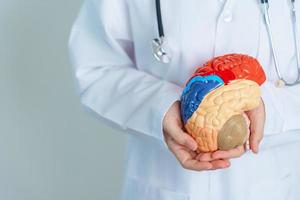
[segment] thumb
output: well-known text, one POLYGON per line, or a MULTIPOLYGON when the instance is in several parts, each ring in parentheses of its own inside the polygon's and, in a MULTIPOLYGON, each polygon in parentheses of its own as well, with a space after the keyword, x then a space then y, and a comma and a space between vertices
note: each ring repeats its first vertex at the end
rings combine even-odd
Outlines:
POLYGON ((252 152, 257 154, 259 151, 259 145, 262 140, 263 136, 264 128, 264 120, 259 118, 258 116, 254 117, 252 115, 252 119, 250 118, 251 123, 250 126, 250 139, 249 137, 250 148, 252 151, 252 152))

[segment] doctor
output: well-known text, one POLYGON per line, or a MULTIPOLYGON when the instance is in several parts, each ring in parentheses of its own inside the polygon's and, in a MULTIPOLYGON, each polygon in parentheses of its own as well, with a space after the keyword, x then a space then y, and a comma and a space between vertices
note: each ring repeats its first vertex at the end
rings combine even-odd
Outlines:
POLYGON ((74 25, 70 36, 69 47, 82 104, 90 111, 97 114, 102 120, 129 133, 126 174, 123 193, 123 200, 300 200, 300 85, 278 87, 278 74, 275 66, 280 68, 281 75, 287 80, 295 80, 297 76, 297 58, 295 38, 300 37, 297 31, 294 38, 295 29, 300 29, 300 0, 293 3, 299 12, 296 17, 298 22, 294 28, 290 0, 275 0, 269 1, 270 26, 266 25, 261 5, 266 1, 254 0, 161 0, 161 13, 164 29, 166 45, 163 47, 171 58, 167 64, 159 61, 153 56, 152 39, 158 37, 157 5, 155 0, 86 0, 74 25), (267 81, 262 87, 262 101, 259 108, 247 113, 251 123, 250 152, 241 147, 229 152, 218 152, 211 154, 196 155, 193 151, 196 147, 194 140, 184 133, 179 115, 179 99, 185 83, 196 67, 216 56, 230 53, 242 53, 256 57, 261 63, 267 75, 267 81), (268 30, 269 27, 273 34, 271 46, 268 30), (276 51, 276 62, 274 62, 273 47, 276 51), (259 145, 264 133, 264 139, 259 145))

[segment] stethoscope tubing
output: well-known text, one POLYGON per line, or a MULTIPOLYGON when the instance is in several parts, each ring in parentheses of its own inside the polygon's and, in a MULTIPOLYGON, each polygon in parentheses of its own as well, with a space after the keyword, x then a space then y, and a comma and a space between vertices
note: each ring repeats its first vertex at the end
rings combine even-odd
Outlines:
POLYGON ((300 43, 298 35, 299 37, 299 30, 297 26, 296 9, 294 5, 295 1, 296 0, 292 0, 292 18, 293 22, 295 25, 293 27, 294 31, 295 35, 294 33, 294 38, 296 42, 296 46, 295 46, 297 54, 296 56, 297 56, 298 75, 297 80, 300 81, 300 43))
POLYGON ((160 0, 156 0, 156 8, 157 20, 158 28, 159 38, 163 38, 165 36, 164 33, 164 28, 162 20, 161 5, 160 0))

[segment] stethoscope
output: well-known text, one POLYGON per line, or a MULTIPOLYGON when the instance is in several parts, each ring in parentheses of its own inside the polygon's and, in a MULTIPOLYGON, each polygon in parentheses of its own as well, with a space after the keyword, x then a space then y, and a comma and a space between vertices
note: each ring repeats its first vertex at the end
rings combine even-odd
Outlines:
MULTIPOLYGON (((275 83, 277 87, 289 86, 293 86, 299 84, 300 84, 300 50, 298 34, 298 30, 296 25, 297 23, 296 15, 295 0, 291 0, 291 13, 293 25, 294 40, 295 42, 297 62, 297 78, 295 81, 291 82, 286 81, 282 75, 279 67, 278 58, 275 47, 273 37, 273 33, 271 29, 269 10, 269 0, 259 0, 261 5, 265 23, 268 34, 269 39, 271 48, 271 50, 278 79, 275 83)), ((158 61, 162 63, 167 64, 171 62, 172 57, 171 53, 168 48, 165 39, 164 28, 162 20, 161 5, 160 0, 155 0, 156 6, 156 10, 158 29, 158 38, 153 39, 152 43, 153 51, 153 55, 158 61)))

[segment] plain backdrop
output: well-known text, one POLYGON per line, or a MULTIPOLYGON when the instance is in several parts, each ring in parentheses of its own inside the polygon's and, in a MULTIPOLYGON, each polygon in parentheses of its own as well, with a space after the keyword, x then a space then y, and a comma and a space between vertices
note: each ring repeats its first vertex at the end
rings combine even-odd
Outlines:
POLYGON ((122 183, 124 154, 126 139, 125 134, 104 126, 101 122, 90 115, 83 109, 75 92, 75 87, 68 55, 67 46, 70 29, 80 8, 83 0, 0 0, 0 200, 114 200, 119 198, 122 183))

